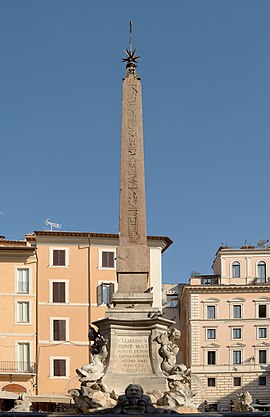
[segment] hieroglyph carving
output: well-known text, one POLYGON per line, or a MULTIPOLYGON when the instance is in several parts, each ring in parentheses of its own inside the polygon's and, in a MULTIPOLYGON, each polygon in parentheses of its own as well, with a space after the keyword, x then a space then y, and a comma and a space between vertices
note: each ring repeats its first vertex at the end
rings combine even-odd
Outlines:
MULTIPOLYGON (((138 161, 137 157, 138 147, 138 139, 137 114, 136 110, 137 106, 137 98, 138 92, 135 86, 131 84, 129 84, 127 99, 128 119, 127 123, 128 127, 128 235, 130 240, 135 243, 139 240, 140 237, 138 231, 138 204, 137 200, 138 178, 138 161)), ((135 80, 135 78, 131 78, 130 81, 135 80)))

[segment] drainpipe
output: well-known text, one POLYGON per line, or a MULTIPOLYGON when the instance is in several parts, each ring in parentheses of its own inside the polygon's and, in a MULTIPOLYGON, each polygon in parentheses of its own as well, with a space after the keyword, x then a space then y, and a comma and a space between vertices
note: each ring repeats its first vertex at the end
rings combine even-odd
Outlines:
MULTIPOLYGON (((89 303, 88 312, 88 329, 91 323, 91 252, 91 245, 90 234, 88 234, 88 277, 87 275, 88 281, 88 305, 89 303)), ((89 342, 88 352, 89 358, 89 364, 92 360, 90 350, 90 339, 89 342)))

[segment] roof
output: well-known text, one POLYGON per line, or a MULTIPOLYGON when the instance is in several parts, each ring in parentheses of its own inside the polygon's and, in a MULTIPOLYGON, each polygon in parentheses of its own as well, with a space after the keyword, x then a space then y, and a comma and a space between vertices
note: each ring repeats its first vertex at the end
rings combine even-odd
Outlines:
MULTIPOLYGON (((26 235, 27 242, 28 241, 35 241, 36 236, 44 236, 51 237, 55 236, 62 237, 60 236, 67 237, 74 237, 97 238, 108 238, 117 239, 119 238, 119 234, 111 233, 101 233, 87 232, 65 231, 52 231, 44 230, 42 231, 35 231, 33 232, 35 233, 26 235)), ((161 241, 165 242, 165 245, 161 252, 163 252, 169 248, 169 247, 173 242, 169 237, 163 236, 147 236, 147 240, 161 241)))

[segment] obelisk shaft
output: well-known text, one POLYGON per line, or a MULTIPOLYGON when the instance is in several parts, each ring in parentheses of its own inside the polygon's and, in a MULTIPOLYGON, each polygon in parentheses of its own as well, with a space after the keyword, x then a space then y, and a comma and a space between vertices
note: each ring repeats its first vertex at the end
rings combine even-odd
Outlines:
POLYGON ((116 265, 118 280, 118 292, 143 292, 147 287, 147 282, 149 271, 150 258, 149 251, 147 247, 146 222, 145 186, 144 177, 144 156, 143 135, 142 112, 142 99, 141 84, 136 75, 136 70, 130 73, 127 69, 127 77, 123 80, 122 95, 122 123, 121 146, 120 198, 119 241, 116 265))

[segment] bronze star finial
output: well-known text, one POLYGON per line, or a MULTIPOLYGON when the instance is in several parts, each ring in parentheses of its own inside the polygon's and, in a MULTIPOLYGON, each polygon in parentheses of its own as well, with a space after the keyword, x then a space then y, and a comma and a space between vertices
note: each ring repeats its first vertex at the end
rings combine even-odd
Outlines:
POLYGON ((136 49, 133 50, 132 47, 132 23, 131 20, 129 25, 130 27, 129 50, 127 49, 123 52, 127 55, 126 56, 125 58, 122 58, 122 62, 126 62, 127 75, 128 74, 134 74, 136 73, 137 61, 140 57, 135 54, 136 53, 136 49))

